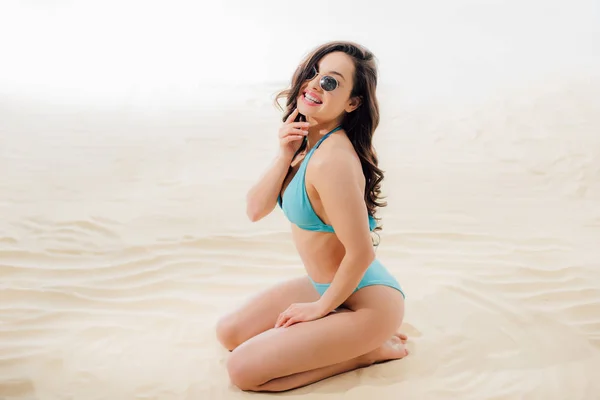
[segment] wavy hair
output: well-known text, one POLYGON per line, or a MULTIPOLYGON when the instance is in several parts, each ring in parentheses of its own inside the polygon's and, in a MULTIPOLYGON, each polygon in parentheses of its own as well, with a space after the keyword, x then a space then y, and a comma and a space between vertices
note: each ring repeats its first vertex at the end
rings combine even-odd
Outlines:
MULTIPOLYGON (((293 75, 290 88, 277 93, 275 100, 276 105, 283 111, 279 101, 283 98, 287 99, 285 111, 282 121, 286 120, 296 107, 297 99, 301 89, 311 69, 326 55, 333 52, 343 52, 352 58, 355 67, 354 84, 350 97, 358 96, 361 100, 360 106, 352 112, 345 115, 341 125, 347 135, 360 159, 365 180, 364 198, 369 215, 380 221, 376 216, 377 208, 387 206, 381 194, 381 183, 384 177, 384 173, 378 166, 378 158, 372 143, 373 136, 380 119, 379 106, 376 96, 377 76, 377 67, 374 55, 366 48, 356 43, 345 41, 335 41, 321 45, 308 54, 300 64, 293 75)), ((295 121, 305 121, 305 117, 300 113, 295 121)), ((306 147, 305 140, 297 153, 303 151, 306 147)), ((381 229, 381 225, 377 224, 376 231, 381 229)))

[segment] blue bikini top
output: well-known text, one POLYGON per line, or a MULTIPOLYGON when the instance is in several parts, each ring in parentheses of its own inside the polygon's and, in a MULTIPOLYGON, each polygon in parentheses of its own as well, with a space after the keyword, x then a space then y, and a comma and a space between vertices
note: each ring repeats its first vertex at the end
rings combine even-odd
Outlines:
MULTIPOLYGON (((305 181, 306 168, 312 155, 322 142, 333 133, 342 128, 339 126, 322 137, 308 153, 302 161, 298 170, 283 193, 283 198, 278 195, 278 203, 288 220, 296 225, 300 228, 305 230, 323 232, 335 232, 332 226, 324 223, 316 214, 311 204, 306 190, 305 181)), ((369 216, 369 226, 372 232, 376 226, 376 220, 371 216, 369 216)))

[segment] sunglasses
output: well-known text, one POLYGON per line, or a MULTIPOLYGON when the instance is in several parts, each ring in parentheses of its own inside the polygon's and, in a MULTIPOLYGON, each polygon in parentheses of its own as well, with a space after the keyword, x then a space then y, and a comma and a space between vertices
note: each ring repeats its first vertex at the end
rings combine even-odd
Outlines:
MULTIPOLYGON (((325 75, 319 80, 319 84, 322 89, 329 92, 334 90, 338 87, 339 83, 335 78, 331 76, 325 75)), ((306 78, 307 80, 311 80, 315 78, 318 74, 316 66, 313 66, 309 72, 306 78)))

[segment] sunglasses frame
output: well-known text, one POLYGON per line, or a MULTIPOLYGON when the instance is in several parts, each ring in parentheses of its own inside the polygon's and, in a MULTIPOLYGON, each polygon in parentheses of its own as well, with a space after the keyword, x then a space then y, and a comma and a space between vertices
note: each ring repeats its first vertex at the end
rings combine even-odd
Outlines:
MULTIPOLYGON (((339 83, 337 79, 329 75, 323 75, 319 80, 319 85, 323 90, 327 92, 331 92, 338 88, 339 87, 339 83), (335 85, 332 89, 328 89, 324 86, 326 86, 326 80, 332 80, 335 84, 335 85)), ((309 81, 315 79, 319 74, 317 67, 313 65, 310 71, 308 76, 305 78, 309 81)))

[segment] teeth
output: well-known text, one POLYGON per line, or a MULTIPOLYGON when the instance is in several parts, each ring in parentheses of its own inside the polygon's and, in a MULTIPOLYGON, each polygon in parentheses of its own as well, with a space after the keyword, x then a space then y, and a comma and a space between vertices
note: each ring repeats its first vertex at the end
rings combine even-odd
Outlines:
POLYGON ((313 102, 321 104, 319 103, 321 102, 317 99, 313 97, 307 93, 305 93, 305 97, 309 100, 313 102))

